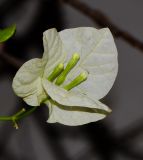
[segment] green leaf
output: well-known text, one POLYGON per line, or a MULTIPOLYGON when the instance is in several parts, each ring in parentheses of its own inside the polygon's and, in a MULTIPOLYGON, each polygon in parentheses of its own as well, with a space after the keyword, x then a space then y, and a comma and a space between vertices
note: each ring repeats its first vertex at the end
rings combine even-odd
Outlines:
POLYGON ((16 30, 16 25, 14 24, 4 29, 0 29, 0 43, 7 41, 7 40, 13 36, 16 30))

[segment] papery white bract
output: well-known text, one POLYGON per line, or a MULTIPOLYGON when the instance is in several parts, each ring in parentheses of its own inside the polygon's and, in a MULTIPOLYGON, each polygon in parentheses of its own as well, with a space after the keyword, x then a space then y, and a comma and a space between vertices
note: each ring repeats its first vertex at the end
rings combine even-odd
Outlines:
POLYGON ((80 85, 73 89, 74 90, 86 93, 88 96, 93 98, 94 99, 100 99, 102 98, 108 93, 112 86, 115 80, 117 73, 118 69, 117 54, 117 50, 111 33, 109 29, 105 28, 98 30, 94 28, 88 27, 78 27, 80 28, 71 29, 67 29, 60 32, 60 36, 62 41, 63 42, 66 53, 68 53, 68 58, 70 58, 73 53, 76 52, 80 54, 80 60, 79 62, 67 77, 67 81, 64 83, 68 83, 72 78, 77 76, 80 72, 85 71, 89 73, 87 81, 86 81, 80 85))
POLYGON ((15 92, 18 96, 23 98, 26 103, 32 106, 39 106, 43 101, 48 100, 45 102, 49 107, 49 118, 48 122, 52 123, 57 122, 67 125, 80 125, 102 119, 106 116, 107 113, 111 111, 108 107, 100 102, 98 101, 102 98, 108 93, 112 86, 115 80, 117 73, 118 69, 117 52, 115 44, 110 30, 106 28, 98 30, 94 28, 88 27, 78 27, 80 28, 67 29, 62 31, 58 33, 55 29, 50 29, 44 32, 43 38, 44 48, 44 53, 42 59, 34 59, 27 62, 20 68, 15 77, 13 81, 13 88, 15 92), (66 67, 71 58, 74 53, 79 54, 80 58, 77 63, 66 76, 64 82, 59 86, 56 85, 54 80, 53 82, 47 81, 49 76, 57 65, 61 63, 66 67), (87 78, 82 83, 68 91, 63 88, 81 73, 87 73, 87 78))
POLYGON ((53 123, 58 122, 67 125, 73 126, 80 125, 91 122, 96 121, 102 119, 106 116, 106 114, 110 113, 111 111, 107 106, 97 100, 93 100, 93 99, 87 97, 86 95, 82 94, 72 91, 67 91, 60 87, 53 84, 52 84, 46 80, 43 80, 43 84, 45 89, 50 96, 51 96, 52 100, 46 102, 50 108, 48 109, 50 109, 48 122, 53 123))

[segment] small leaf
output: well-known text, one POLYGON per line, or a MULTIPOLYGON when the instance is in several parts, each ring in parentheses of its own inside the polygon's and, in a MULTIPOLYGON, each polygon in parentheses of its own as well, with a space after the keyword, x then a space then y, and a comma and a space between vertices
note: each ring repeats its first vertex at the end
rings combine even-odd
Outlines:
POLYGON ((7 41, 8 39, 12 37, 16 30, 16 25, 14 24, 4 29, 0 29, 0 43, 7 41))

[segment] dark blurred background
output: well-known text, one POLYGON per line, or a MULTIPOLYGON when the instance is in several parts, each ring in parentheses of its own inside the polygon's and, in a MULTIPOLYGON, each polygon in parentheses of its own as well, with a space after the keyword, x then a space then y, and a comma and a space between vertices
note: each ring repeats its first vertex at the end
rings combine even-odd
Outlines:
MULTIPOLYGON (((143 100, 142 102, 143 92, 143 52, 137 50, 121 39, 115 39, 119 55, 119 73, 113 88, 104 100, 106 104, 110 106, 113 110, 112 114, 102 121, 81 126, 74 127, 70 127, 59 124, 52 124, 46 123, 48 116, 48 108, 44 106, 40 107, 37 111, 30 116, 22 120, 19 125, 21 129, 15 130, 10 122, 0 122, 0 160, 143 160, 143 100)), ((17 25, 17 31, 14 37, 5 43, 1 54, 6 54, 19 59, 24 62, 34 57, 38 57, 42 56, 43 50, 42 37, 43 31, 49 28, 54 27, 60 30, 67 28, 83 26, 90 26, 99 27, 90 19, 69 5, 61 1, 55 0, 0 0, 0 28, 4 27, 14 23, 17 25)), ((90 7, 92 9, 99 9, 104 13, 120 28, 124 29, 141 41, 143 41, 143 23, 142 19, 143 11, 143 0, 122 0, 118 1, 112 0, 79 0, 90 7)), ((0 99, 1 103, 0 108, 0 115, 11 115, 23 107, 29 108, 24 102, 13 93, 11 86, 12 80, 17 70, 16 66, 10 64, 4 57, 0 55, 0 99)))

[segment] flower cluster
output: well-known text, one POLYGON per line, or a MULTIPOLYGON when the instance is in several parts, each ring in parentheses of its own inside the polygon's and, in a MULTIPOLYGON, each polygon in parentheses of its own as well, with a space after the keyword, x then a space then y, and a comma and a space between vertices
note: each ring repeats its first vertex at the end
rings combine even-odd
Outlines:
POLYGON ((23 64, 22 66, 16 74, 13 81, 13 88, 16 94, 24 100, 28 105, 35 106, 40 106, 41 103, 45 103, 49 108, 49 115, 48 122, 51 123, 58 122, 63 124, 72 126, 76 125, 80 125, 99 120, 104 118, 111 110, 104 104, 99 101, 102 98, 108 93, 112 86, 115 80, 117 73, 118 69, 117 50, 110 30, 106 28, 98 30, 94 28, 90 27, 78 27, 80 28, 67 29, 60 32, 53 28, 48 30, 44 32, 43 36, 44 50, 43 56, 41 59, 37 58, 31 60, 23 64))

